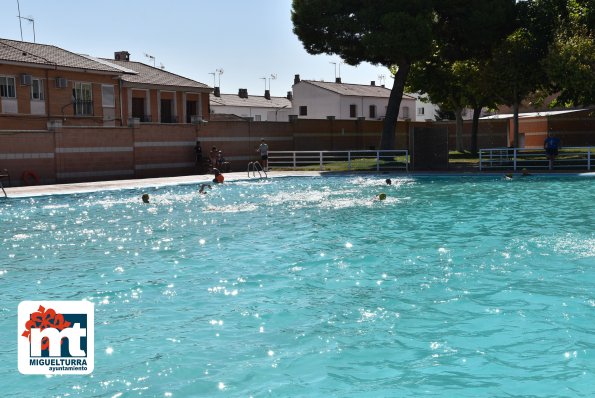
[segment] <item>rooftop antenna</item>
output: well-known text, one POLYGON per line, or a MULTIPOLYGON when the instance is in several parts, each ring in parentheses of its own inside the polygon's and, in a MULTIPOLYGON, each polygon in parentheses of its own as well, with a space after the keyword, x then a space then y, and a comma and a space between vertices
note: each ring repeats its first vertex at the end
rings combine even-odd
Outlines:
MULTIPOLYGON (((18 18, 22 20, 23 18, 31 23, 32 23, 34 39, 34 43, 36 42, 35 31, 35 26, 34 19, 29 17, 23 17, 19 16, 18 18)), ((21 28, 21 39, 22 37, 22 26, 21 28)), ((22 40, 23 42, 23 39, 22 40)))
POLYGON ((330 61, 329 63, 333 64, 335 68, 335 81, 337 80, 337 76, 339 78, 341 78, 341 74, 340 65, 344 62, 336 62, 330 61), (338 67, 338 75, 337 72, 337 65, 338 67))
POLYGON ((165 69, 165 64, 164 66, 161 62, 160 65, 160 69, 163 70, 165 69))
POLYGON ((220 84, 221 76, 224 72, 223 68, 218 68, 220 69, 216 69, 216 73, 218 74, 218 87, 221 87, 221 82, 220 84))
POLYGON ((382 75, 378 75, 379 82, 382 86, 384 84, 386 77, 384 74, 380 74, 382 75))
POLYGON ((213 87, 216 87, 216 72, 210 72, 209 74, 213 75, 214 82, 213 87))
POLYGON ((271 80, 276 80, 277 76, 277 74, 271 74, 269 78, 268 77, 269 83, 269 92, 271 89, 271 83, 270 85, 271 80))
POLYGON ((153 63, 153 67, 155 67, 155 57, 146 53, 144 53, 144 56, 150 59, 150 61, 151 59, 153 63))
POLYGON ((19 23, 20 27, 21 41, 23 41, 22 25, 21 18, 20 9, 20 5, 19 0, 17 0, 18 12, 19 23))
POLYGON ((265 88, 265 92, 267 89, 267 77, 261 77, 260 80, 261 78, 264 82, 265 88))

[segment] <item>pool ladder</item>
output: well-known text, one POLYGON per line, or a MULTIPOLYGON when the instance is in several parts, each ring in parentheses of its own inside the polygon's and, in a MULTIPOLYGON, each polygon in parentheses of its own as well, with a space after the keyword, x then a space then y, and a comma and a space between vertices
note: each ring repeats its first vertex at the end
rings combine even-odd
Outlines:
POLYGON ((265 178, 268 178, 267 172, 265 171, 264 170, 258 161, 253 161, 255 162, 250 162, 248 163, 248 167, 247 174, 248 172, 248 177, 250 177, 250 172, 252 172, 252 176, 256 178, 256 172, 258 172, 260 178, 262 178, 262 176, 261 172, 265 174, 265 178))

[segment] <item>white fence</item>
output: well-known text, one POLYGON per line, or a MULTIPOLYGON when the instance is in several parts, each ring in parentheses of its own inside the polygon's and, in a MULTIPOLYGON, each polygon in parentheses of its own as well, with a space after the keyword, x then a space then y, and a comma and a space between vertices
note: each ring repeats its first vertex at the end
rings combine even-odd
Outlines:
POLYGON ((392 171, 399 170, 408 171, 409 155, 407 150, 351 150, 349 151, 269 151, 268 166, 271 169, 296 169, 328 171, 339 170, 356 171, 392 171))
MULTIPOLYGON (((507 148, 491 148, 487 149, 481 149, 479 153, 479 170, 512 170, 516 171, 524 168, 528 170, 548 169, 549 162, 543 149, 507 148)), ((553 170, 585 170, 590 171, 593 167, 593 147, 563 147, 559 152, 554 161, 553 170)))

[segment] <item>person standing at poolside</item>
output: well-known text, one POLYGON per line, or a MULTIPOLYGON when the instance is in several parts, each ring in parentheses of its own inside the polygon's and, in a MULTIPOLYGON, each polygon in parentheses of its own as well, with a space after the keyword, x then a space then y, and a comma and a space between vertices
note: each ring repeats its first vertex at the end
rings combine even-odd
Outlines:
POLYGON ((209 156, 211 171, 216 168, 216 164, 218 155, 218 151, 216 147, 214 145, 209 153, 209 156))
POLYGON ((544 141, 544 149, 546 153, 546 157, 548 158, 549 162, 549 170, 553 170, 553 163, 555 158, 558 154, 559 149, 560 145, 560 139, 553 136, 551 132, 547 132, 549 133, 544 141))
POLYGON ((264 137, 263 139, 262 137, 260 146, 255 150, 260 153, 262 162, 262 166, 264 170, 264 171, 268 171, 268 146, 265 142, 264 137))
POLYGON ((197 170, 200 170, 202 161, 202 150, 201 145, 199 140, 197 139, 194 147, 195 155, 195 164, 197 168, 197 170))

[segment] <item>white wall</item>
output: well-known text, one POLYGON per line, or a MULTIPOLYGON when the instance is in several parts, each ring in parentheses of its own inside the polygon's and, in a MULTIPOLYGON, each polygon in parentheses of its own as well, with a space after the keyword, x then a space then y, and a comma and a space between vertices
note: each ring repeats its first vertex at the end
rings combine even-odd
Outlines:
POLYGON ((312 119, 326 119, 327 116, 334 116, 339 119, 340 110, 339 95, 335 93, 305 83, 303 84, 297 84, 293 86, 293 106, 291 114, 298 115, 300 106, 307 106, 307 116, 298 116, 299 118, 312 119))

